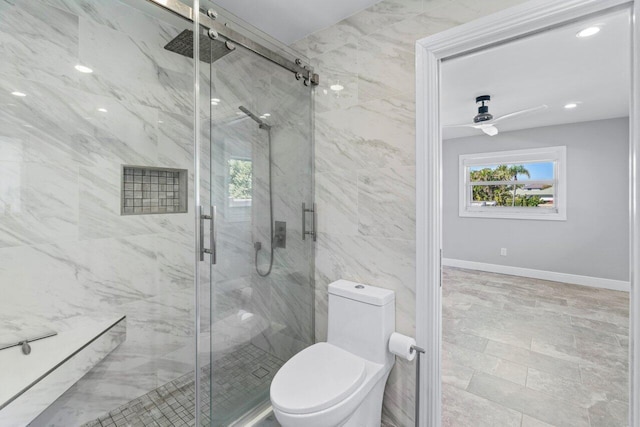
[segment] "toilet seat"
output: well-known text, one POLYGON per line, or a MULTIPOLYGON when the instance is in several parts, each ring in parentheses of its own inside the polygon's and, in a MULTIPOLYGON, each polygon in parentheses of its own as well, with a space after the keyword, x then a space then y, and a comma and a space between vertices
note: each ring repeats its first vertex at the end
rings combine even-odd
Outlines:
POLYGON ((271 383, 271 400, 275 409, 291 414, 307 414, 324 410, 338 403, 353 393, 363 382, 366 376, 366 365, 363 359, 333 345, 324 342, 312 345, 291 358, 278 372, 271 383))

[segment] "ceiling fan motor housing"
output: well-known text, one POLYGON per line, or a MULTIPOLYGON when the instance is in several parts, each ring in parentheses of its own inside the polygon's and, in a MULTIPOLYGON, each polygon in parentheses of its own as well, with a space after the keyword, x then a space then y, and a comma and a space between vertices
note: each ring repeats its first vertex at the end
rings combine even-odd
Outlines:
POLYGON ((489 108, 487 104, 492 98, 488 95, 484 95, 476 97, 476 103, 479 104, 478 109, 478 114, 474 118, 474 123, 479 123, 491 120, 493 119, 493 115, 489 113, 489 108))

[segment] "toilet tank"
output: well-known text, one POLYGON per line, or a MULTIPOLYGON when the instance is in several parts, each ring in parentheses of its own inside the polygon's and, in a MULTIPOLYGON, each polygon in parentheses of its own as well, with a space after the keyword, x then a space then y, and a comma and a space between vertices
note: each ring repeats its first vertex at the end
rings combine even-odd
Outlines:
POLYGON ((395 330, 395 293, 390 290, 345 280, 339 280, 329 285, 328 317, 328 342, 373 362, 382 364, 393 363, 394 357, 388 350, 388 343, 390 336, 395 330))

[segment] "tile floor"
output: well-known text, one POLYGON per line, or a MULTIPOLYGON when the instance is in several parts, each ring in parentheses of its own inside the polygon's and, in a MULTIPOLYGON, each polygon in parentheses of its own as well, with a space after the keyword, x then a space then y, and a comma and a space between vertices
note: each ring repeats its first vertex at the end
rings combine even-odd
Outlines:
MULTIPOLYGON (((624 293, 553 282, 460 269, 446 268, 443 274, 443 427, 627 427, 628 396, 628 294, 624 293)), ((283 362, 250 344, 214 362, 215 378, 213 399, 204 398, 214 404, 212 426, 223 426, 229 422, 218 414, 225 414, 247 402, 259 389, 266 393, 271 380, 283 362)), ((193 426, 194 388, 192 375, 185 375, 89 423, 84 427, 193 426)), ((277 421, 271 416, 260 427, 278 427, 277 421)))
POLYGON ((627 426, 628 398, 628 342, 629 302, 627 293, 511 276, 460 269, 446 268, 444 272, 443 293, 443 427, 566 427, 614 427, 627 426))
MULTIPOLYGON (((272 379, 284 362, 265 352, 252 344, 247 344, 214 362, 215 381, 212 385, 213 397, 209 399, 209 390, 204 386, 203 402, 213 402, 214 413, 209 417, 210 407, 203 407, 203 425, 216 427, 225 426, 242 414, 236 411, 250 409, 259 403, 268 391, 272 379)), ((111 411, 98 419, 85 424, 83 427, 141 427, 145 426, 170 427, 195 426, 194 412, 195 398, 195 390, 193 374, 187 374, 120 407, 111 411)), ((272 416, 262 422, 258 427, 275 427, 280 426, 272 416)), ((210 367, 205 367, 202 372, 205 378, 210 377, 210 367)))

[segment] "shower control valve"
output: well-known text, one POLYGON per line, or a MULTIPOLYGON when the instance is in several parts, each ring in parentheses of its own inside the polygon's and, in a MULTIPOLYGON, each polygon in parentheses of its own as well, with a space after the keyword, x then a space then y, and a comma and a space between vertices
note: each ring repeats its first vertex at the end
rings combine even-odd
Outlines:
POLYGON ((276 248, 286 248, 286 222, 282 221, 275 221, 275 227, 273 247, 276 248))

